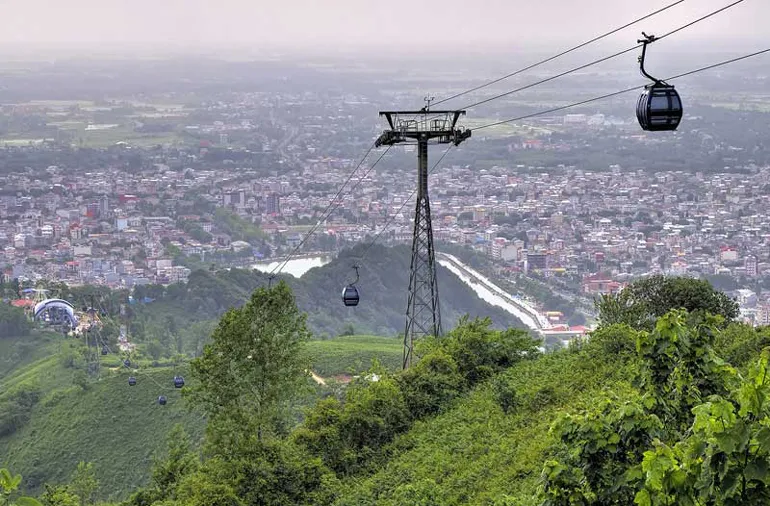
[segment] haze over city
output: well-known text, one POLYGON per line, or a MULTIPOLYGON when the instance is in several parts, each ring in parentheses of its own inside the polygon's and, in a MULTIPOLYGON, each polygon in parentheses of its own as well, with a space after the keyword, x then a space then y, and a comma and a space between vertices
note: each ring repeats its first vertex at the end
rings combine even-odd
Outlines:
MULTIPOLYGON (((10 0, 3 3, 0 24, 0 44, 10 48, 35 48, 53 51, 96 52, 104 50, 137 50, 142 53, 189 52, 234 49, 255 51, 342 52, 380 51, 418 54, 453 53, 488 50, 526 51, 585 39, 606 30, 608 19, 629 21, 671 1, 599 0, 482 0, 473 2, 465 0, 376 0, 287 0, 278 2, 263 0, 71 0, 64 2, 49 0, 10 0)), ((704 50, 770 40, 766 22, 770 15, 770 5, 761 0, 750 0, 721 16, 688 30, 680 39, 682 44, 704 50)), ((642 26, 662 33, 723 5, 719 0, 688 0, 642 26)), ((632 35, 625 31, 609 40, 627 42, 632 35)))

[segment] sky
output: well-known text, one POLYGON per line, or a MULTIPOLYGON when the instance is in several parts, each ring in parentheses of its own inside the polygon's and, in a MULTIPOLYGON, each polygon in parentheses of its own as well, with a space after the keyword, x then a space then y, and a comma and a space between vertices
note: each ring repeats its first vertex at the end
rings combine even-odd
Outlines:
MULTIPOLYGON (((248 47, 254 49, 279 49, 339 51, 414 51, 432 53, 503 46, 515 50, 578 42, 609 30, 675 1, 671 0, 275 0, 0 0, 0 52, 17 47, 109 47, 132 46, 196 49, 210 47, 248 47)), ((770 31, 765 27, 770 16, 770 0, 745 0, 733 8, 682 33, 678 38, 681 43, 693 45, 697 42, 715 47, 730 43, 751 50, 770 47, 770 31)), ((641 30, 662 33, 727 4, 733 0, 686 0, 667 12, 624 31, 609 42, 634 43, 641 30)))

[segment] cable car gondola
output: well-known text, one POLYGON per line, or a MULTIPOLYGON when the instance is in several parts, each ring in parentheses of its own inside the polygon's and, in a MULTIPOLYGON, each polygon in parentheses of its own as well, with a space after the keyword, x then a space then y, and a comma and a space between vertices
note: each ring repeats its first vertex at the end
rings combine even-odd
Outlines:
POLYGON ((356 272, 356 280, 343 288, 342 295, 343 302, 346 307, 350 307, 358 305, 360 299, 358 290, 355 285, 359 280, 358 265, 353 266, 356 272))
POLYGON ((637 108, 636 112, 638 121, 644 131, 675 131, 679 125, 683 114, 682 103, 678 93, 673 86, 653 77, 647 73, 644 67, 647 45, 657 40, 653 34, 649 36, 643 32, 644 39, 637 41, 643 44, 642 54, 639 58, 641 73, 646 77, 653 81, 653 84, 646 86, 637 103, 637 108))
POLYGON ((158 403, 161 405, 166 405, 167 401, 166 397, 161 395, 158 399, 158 403))
POLYGON ((654 35, 648 35, 642 31, 643 39, 638 41, 642 45, 642 54, 639 58, 639 65, 643 76, 651 80, 652 84, 645 86, 644 91, 636 104, 636 118, 643 130, 652 132, 671 131, 676 130, 682 118, 682 101, 673 86, 653 77, 644 70, 644 59, 647 54, 647 45, 657 40, 654 35))
POLYGON ((128 381, 129 386, 135 386, 137 383, 137 381, 135 377, 130 377, 129 376, 128 381))
POLYGON ((175 376, 174 379, 174 385, 176 389, 182 388, 185 384, 184 380, 182 376, 175 376))

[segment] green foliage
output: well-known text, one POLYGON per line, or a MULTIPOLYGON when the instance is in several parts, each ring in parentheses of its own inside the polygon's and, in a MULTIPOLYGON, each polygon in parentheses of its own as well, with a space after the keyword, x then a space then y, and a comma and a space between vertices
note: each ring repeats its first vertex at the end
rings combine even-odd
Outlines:
POLYGON ((641 362, 641 386, 650 397, 647 402, 653 405, 653 412, 657 414, 670 430, 685 430, 692 420, 690 410, 711 395, 724 394, 735 371, 715 354, 712 348, 716 332, 716 319, 710 318, 694 326, 686 326, 687 314, 682 311, 674 311, 658 320, 655 331, 651 333, 640 333, 637 338, 637 348, 641 362))
POLYGON ((74 473, 71 482, 71 487, 74 494, 79 498, 80 506, 87 506, 95 503, 95 496, 99 486, 99 483, 95 476, 93 463, 79 462, 77 468, 74 473))
POLYGON ((58 485, 54 486, 46 483, 45 488, 45 492, 39 497, 44 506, 81 506, 81 501, 79 497, 71 491, 71 487, 68 485, 58 485))
POLYGON ((602 295, 595 303, 601 326, 623 323, 637 329, 652 330, 658 318, 675 309, 684 309, 696 319, 701 318, 706 314, 721 315, 727 324, 738 316, 738 304, 723 293, 715 290, 708 281, 683 277, 667 277, 660 274, 635 281, 617 294, 602 295))
POLYGON ((455 359, 444 350, 439 348, 424 357, 414 366, 397 377, 404 399, 406 406, 413 417, 418 418, 436 414, 466 390, 466 381, 460 371, 455 359))
POLYGON ((282 282, 271 288, 259 288, 243 308, 230 310, 222 318, 212 337, 212 343, 206 346, 202 356, 191 363, 191 370, 198 384, 187 391, 191 400, 209 415, 209 438, 217 447, 217 451, 225 453, 235 452, 252 437, 262 438, 263 434, 280 434, 286 424, 288 403, 305 385, 309 366, 304 347, 310 336, 305 323, 305 315, 299 314, 290 288, 282 282))
MULTIPOLYGON (((23 376, 28 381, 35 378, 43 388, 39 401, 32 407, 27 421, 12 433, 0 438, 0 451, 4 464, 11 465, 25 476, 26 490, 30 493, 41 493, 44 483, 68 483, 80 460, 95 462, 94 473, 100 485, 99 499, 121 499, 150 479, 151 469, 144 463, 150 461, 166 433, 176 424, 182 423, 197 443, 201 440, 205 423, 200 414, 187 410, 178 392, 168 394, 168 406, 158 406, 157 399, 162 385, 172 390, 173 371, 166 369, 155 370, 143 369, 136 374, 138 382, 133 388, 126 385, 127 374, 114 372, 103 366, 101 379, 90 383, 86 392, 71 384, 71 372, 60 367, 55 356, 27 370, 32 374, 23 376)), ((0 411, 0 417, 6 415, 7 411, 0 411)))
POLYGON ((643 469, 646 479, 635 500, 640 505, 680 504, 684 505, 715 504, 730 506, 767 504, 770 499, 770 398, 770 378, 768 374, 768 361, 770 350, 766 350, 752 367, 748 377, 726 397, 714 396, 693 410, 695 417, 687 437, 679 441, 657 442, 644 456, 643 469))
POLYGON ((523 358, 532 358, 537 357, 539 341, 531 337, 528 332, 516 329, 509 329, 502 331, 492 329, 490 318, 470 320, 466 315, 460 321, 457 327, 442 338, 426 341, 420 351, 442 350, 455 361, 459 372, 465 379, 470 387, 508 368, 523 358))
POLYGON ((13 475, 5 468, 0 468, 0 506, 40 506, 39 502, 32 498, 22 496, 13 498, 22 481, 22 475, 13 475))
POLYGON ((0 339, 8 338, 12 336, 28 336, 32 328, 32 324, 25 314, 23 310, 0 301, 0 339))
POLYGON ((0 437, 12 434, 21 428, 29 421, 34 406, 39 402, 41 393, 39 386, 33 383, 26 383, 20 385, 13 390, 0 396, 0 437))
MULTIPOLYGON (((766 378, 770 349, 756 361, 765 333, 735 324, 723 326, 724 317, 676 310, 663 315, 648 329, 635 328, 623 322, 605 326, 567 349, 540 354, 537 341, 521 330, 493 330, 490 321, 466 318, 445 337, 418 342, 418 361, 407 371, 398 371, 400 341, 384 338, 348 337, 310 343, 314 351, 325 351, 325 369, 343 371, 362 356, 354 347, 362 347, 368 360, 386 350, 396 367, 375 366, 341 391, 336 389, 307 412, 301 425, 289 434, 288 408, 307 383, 306 330, 287 285, 258 290, 243 308, 227 312, 197 365, 192 400, 202 404, 210 417, 207 450, 200 459, 182 430, 170 436, 168 455, 155 463, 149 486, 133 495, 127 506, 161 506, 275 504, 394 505, 409 504, 568 505, 767 504, 770 463, 770 379, 766 378), (739 358, 750 370, 746 377, 719 357, 717 351, 739 358)), ((20 430, 19 439, 33 428, 42 434, 36 415, 20 430)), ((72 486, 56 491, 64 505, 76 495, 72 486)), ((104 381, 84 392, 71 389, 73 395, 90 398, 104 381)), ((176 318, 163 326, 169 330, 182 320, 176 318)), ((48 405, 46 399, 32 408, 35 412, 48 405)), ((105 480, 100 461, 97 471, 100 482, 105 480)), ((40 454, 33 462, 46 466, 40 454)))
POLYGON ((594 408, 577 415, 567 415, 556 422, 551 430, 563 446, 558 454, 560 458, 546 461, 542 474, 542 487, 541 492, 542 506, 557 506, 573 504, 620 505, 631 505, 642 477, 641 464, 644 452, 656 437, 662 434, 664 424, 654 415, 647 413, 639 400, 627 401, 619 405, 617 399, 608 399, 594 408))
POLYGON ((609 360, 627 360, 632 357, 636 356, 636 343, 639 337, 639 332, 634 330, 626 324, 613 324, 599 328, 590 334, 590 338, 583 344, 585 350, 590 354, 596 356, 602 356, 609 360))
POLYGON ((182 425, 175 425, 167 437, 167 450, 164 458, 155 460, 152 471, 150 485, 135 493, 127 503, 131 506, 145 506, 167 500, 175 500, 178 486, 190 475, 199 470, 200 464, 197 454, 193 451, 190 439, 182 425))
MULTIPOLYGON (((658 320, 654 331, 637 333, 642 396, 632 402, 608 401, 599 409, 588 410, 583 414, 563 417, 552 427, 562 443, 554 447, 557 458, 548 461, 543 469, 540 496, 543 505, 587 505, 638 504, 642 506, 679 504, 694 506, 704 504, 725 505, 766 504, 770 496, 770 407, 766 401, 770 394, 770 379, 767 374, 769 349, 752 368, 746 381, 714 353, 713 346, 716 341, 729 348, 727 333, 734 335, 736 330, 719 330, 721 319, 713 317, 698 318, 696 323, 683 311, 674 311, 658 320)), ((738 336, 745 342, 744 332, 738 332, 738 336)))

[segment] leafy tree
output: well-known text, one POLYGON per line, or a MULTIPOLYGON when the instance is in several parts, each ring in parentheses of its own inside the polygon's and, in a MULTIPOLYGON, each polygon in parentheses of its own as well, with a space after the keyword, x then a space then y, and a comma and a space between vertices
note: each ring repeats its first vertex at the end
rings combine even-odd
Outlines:
POLYGON ((32 329, 32 325, 22 309, 0 302, 0 338, 13 337, 20 337, 28 335, 32 329))
POLYGON ((435 414, 448 405, 450 401, 463 393, 465 385, 465 380, 458 370, 457 364, 453 358, 443 350, 438 349, 424 357, 414 366, 405 371, 397 377, 407 407, 414 418, 418 419, 426 416, 435 414))
POLYGON ((770 431, 765 424, 770 422, 770 406, 764 402, 770 392, 770 379, 766 375, 769 351, 765 354, 748 381, 743 381, 735 370, 714 354, 713 345, 721 318, 709 316, 695 324, 681 309, 659 319, 653 332, 636 332, 642 395, 623 403, 615 399, 605 401, 599 408, 588 408, 582 414, 562 417, 552 428, 561 443, 554 448, 555 458, 546 462, 542 475, 541 504, 549 506, 578 504, 591 505, 639 504, 645 506, 679 504, 689 505, 708 504, 718 505, 765 504, 769 492, 765 484, 770 468, 770 431))
POLYGON ((770 349, 764 351, 758 362, 752 366, 748 377, 727 396, 713 396, 706 402, 693 409, 694 420, 685 440, 668 442, 657 441, 652 449, 645 453, 642 467, 645 477, 644 486, 635 497, 635 503, 644 506, 671 504, 693 505, 708 504, 731 506, 768 504, 770 497, 770 404, 770 376, 768 372, 770 349))
POLYGON ((45 506, 80 506, 81 502, 79 497, 71 491, 71 487, 68 485, 61 485, 53 486, 49 484, 45 484, 45 491, 40 498, 42 502, 45 506))
POLYGON ((99 487, 99 483, 95 476, 93 463, 88 463, 80 461, 73 475, 71 482, 71 487, 73 491, 80 499, 80 506, 85 506, 95 504, 95 494, 99 487))
POLYGON ((248 303, 240 309, 231 309, 222 318, 202 356, 191 363, 191 371, 197 383, 188 393, 193 402, 201 406, 209 416, 208 435, 220 452, 237 452, 238 447, 255 435, 260 441, 265 434, 280 434, 284 428, 287 404, 306 384, 309 366, 303 344, 311 337, 305 323, 305 315, 299 313, 290 289, 284 281, 271 288, 261 288, 255 291, 248 303))
POLYGON ((708 281, 684 277, 670 277, 656 275, 633 282, 617 294, 602 295, 596 302, 600 326, 611 325, 617 323, 625 323, 636 329, 653 330, 656 319, 675 309, 685 309, 695 318, 702 318, 706 313, 723 316, 725 323, 729 323, 739 315, 738 304, 723 293, 715 290, 708 281))
POLYGON ((427 339, 418 351, 423 353, 438 349, 443 351, 456 362, 458 371, 465 379, 468 385, 472 386, 510 367, 519 360, 536 357, 539 353, 538 348, 540 341, 531 337, 528 332, 518 329, 496 330, 491 328, 491 322, 489 318, 471 320, 468 316, 463 316, 457 326, 444 337, 427 339))
POLYGON ((666 425, 670 431, 686 430, 692 420, 691 410, 711 395, 724 394, 736 371, 714 353, 713 346, 718 318, 709 316, 705 322, 692 326, 686 324, 687 314, 682 311, 674 311, 657 321, 655 332, 637 334, 637 349, 641 363, 641 387, 649 397, 647 401, 652 410, 666 425))
POLYGON ((0 468, 0 506, 41 506, 41 504, 35 499, 28 497, 16 497, 14 501, 12 498, 21 483, 22 479, 21 475, 13 475, 5 468, 0 468))
POLYGON ((606 399, 595 408, 576 415, 567 415, 556 422, 552 430, 563 444, 557 455, 561 458, 547 461, 542 472, 541 506, 564 506, 573 504, 618 506, 631 504, 642 479, 641 468, 644 452, 652 443, 655 437, 662 435, 663 425, 655 415, 649 414, 638 400, 626 402, 618 406, 615 399, 606 399))

